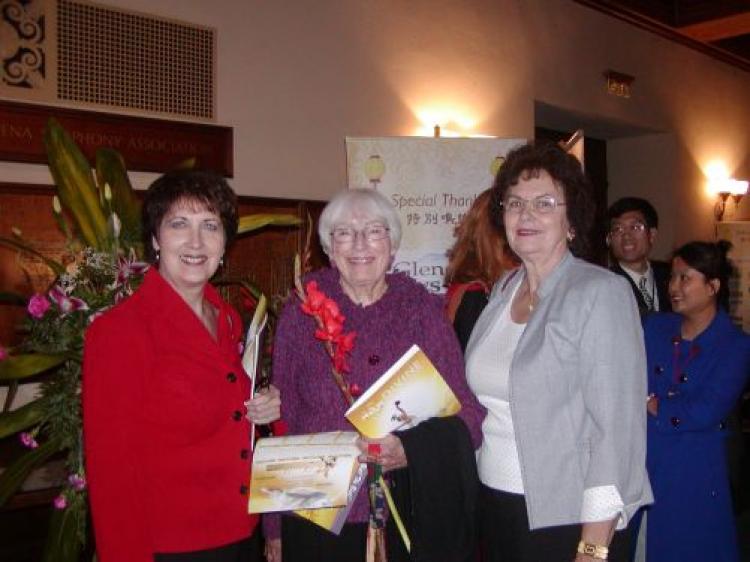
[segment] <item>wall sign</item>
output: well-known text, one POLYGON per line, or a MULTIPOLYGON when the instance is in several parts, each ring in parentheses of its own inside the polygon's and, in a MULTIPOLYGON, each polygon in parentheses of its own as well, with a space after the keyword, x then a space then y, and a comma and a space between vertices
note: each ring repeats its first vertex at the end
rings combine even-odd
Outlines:
POLYGON ((6 161, 47 164, 43 141, 43 131, 50 117, 56 118, 72 136, 86 156, 92 161, 97 148, 108 147, 115 149, 123 155, 128 171, 166 172, 188 158, 196 158, 198 168, 209 169, 228 177, 233 177, 233 129, 227 127, 69 109, 46 106, 0 101, 0 161, 6 161))

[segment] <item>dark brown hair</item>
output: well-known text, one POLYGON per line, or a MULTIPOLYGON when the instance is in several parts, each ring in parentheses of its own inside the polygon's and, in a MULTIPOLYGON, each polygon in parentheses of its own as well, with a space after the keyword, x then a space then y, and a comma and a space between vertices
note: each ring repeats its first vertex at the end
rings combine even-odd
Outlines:
POLYGON ((507 267, 506 246, 504 237, 491 218, 491 209, 492 190, 488 189, 478 196, 454 232, 455 243, 448 252, 449 260, 445 277, 446 286, 452 283, 462 283, 480 280, 489 288, 497 281, 507 267))
POLYGON ((177 170, 165 174, 158 178, 151 184, 146 192, 142 210, 144 249, 148 260, 154 263, 156 255, 151 238, 156 238, 161 222, 169 210, 178 202, 194 203, 220 216, 225 235, 225 246, 229 244, 237 233, 238 222, 237 199, 235 194, 223 177, 212 172, 191 170, 177 170))
POLYGON ((538 177, 541 171, 547 172, 564 193, 566 215, 575 237, 569 244, 571 252, 578 257, 589 258, 591 250, 589 238, 595 215, 595 206, 590 183, 584 174, 580 162, 573 156, 567 153, 555 143, 545 142, 531 142, 514 149, 509 153, 494 182, 492 202, 492 217, 497 227, 504 231, 502 203, 509 188, 517 184, 519 180, 538 177))
POLYGON ((729 280, 735 270, 727 254, 733 245, 724 239, 716 242, 693 241, 682 246, 674 252, 673 259, 679 257, 690 267, 698 271, 705 276, 707 283, 714 279, 719 280, 720 284, 716 299, 719 306, 728 311, 729 305, 729 280))

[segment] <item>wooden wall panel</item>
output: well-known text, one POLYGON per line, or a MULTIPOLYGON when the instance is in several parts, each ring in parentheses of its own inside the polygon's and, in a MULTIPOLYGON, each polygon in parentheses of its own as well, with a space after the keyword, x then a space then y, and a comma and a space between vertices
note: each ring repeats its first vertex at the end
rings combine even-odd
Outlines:
MULTIPOLYGON (((228 250, 225 271, 227 276, 249 278, 268 295, 285 294, 292 285, 294 254, 302 250, 307 227, 305 223, 299 228, 268 227, 258 232, 238 237, 228 250)), ((11 237, 11 228, 18 227, 29 242, 47 256, 65 260, 64 236, 58 230, 52 214, 52 199, 54 192, 53 187, 0 183, 0 237, 11 237)), ((45 290, 53 278, 49 269, 39 260, 0 246, 0 292, 9 291, 28 296, 45 290)), ((324 206, 324 202, 248 197, 239 197, 240 215, 255 213, 290 213, 306 219, 308 212, 316 219, 324 206)), ((0 305, 0 345, 12 345, 19 342, 17 328, 26 313, 19 307, 0 305)), ((316 267, 322 266, 325 260, 316 241, 313 247, 312 263, 316 267)), ((235 305, 239 304, 236 293, 231 291, 230 298, 235 305)))

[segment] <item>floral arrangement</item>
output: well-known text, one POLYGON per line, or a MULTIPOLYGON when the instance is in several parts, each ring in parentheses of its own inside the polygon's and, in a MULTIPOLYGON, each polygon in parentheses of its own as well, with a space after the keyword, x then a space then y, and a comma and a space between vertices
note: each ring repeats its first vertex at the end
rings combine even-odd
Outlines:
POLYGON ((36 438, 40 433, 53 442, 59 441, 68 451, 67 466, 69 473, 62 491, 53 501, 55 508, 64 509, 69 505, 77 505, 85 500, 85 496, 77 497, 85 492, 86 484, 80 438, 81 424, 78 400, 78 380, 80 376, 80 362, 75 355, 83 348, 83 332, 92 321, 113 305, 131 294, 140 283, 148 265, 137 260, 133 251, 128 258, 87 248, 75 255, 74 260, 58 278, 46 294, 34 294, 26 305, 29 318, 26 325, 28 335, 23 347, 25 352, 52 355, 59 354, 67 358, 62 369, 68 375, 62 377, 68 384, 64 385, 56 378, 43 382, 39 399, 48 404, 39 422, 34 428, 19 435, 21 442, 31 449, 39 447, 36 438))
MULTIPOLYGON (((116 151, 105 148, 98 149, 93 175, 90 165, 69 135, 54 119, 50 121, 44 133, 49 165, 58 191, 53 201, 53 216, 66 240, 67 257, 64 264, 48 258, 31 247, 14 228, 13 238, 0 238, 0 244, 39 259, 50 268, 53 280, 48 290, 28 298, 1 292, 3 302, 14 304, 25 303, 27 314, 23 342, 14 349, 0 347, 0 383, 9 385, 9 399, 0 417, 0 438, 16 434, 27 451, 0 474, 0 507, 18 491, 33 469, 57 453, 65 453, 66 476, 52 502, 53 511, 43 561, 78 562, 87 542, 87 496, 82 441, 80 386, 84 331, 96 317, 131 294, 139 285, 148 265, 138 260, 142 252, 139 204, 128 178, 122 158, 116 151), (38 399, 15 410, 9 408, 15 385, 43 373, 44 377, 38 399)), ((299 218, 288 215, 260 214, 240 217, 238 234, 246 233, 270 224, 287 226, 299 224, 299 218)))
POLYGON ((23 328, 24 340, 0 362, 0 382, 8 384, 11 397, 18 384, 43 374, 37 399, 14 410, 8 400, 0 418, 0 437, 16 434, 28 450, 0 474, 0 506, 16 493, 33 470, 57 454, 64 453, 66 474, 55 498, 44 560, 67 561, 78 560, 86 542, 87 498, 82 442, 80 402, 80 382, 84 331, 96 317, 136 289, 147 266, 137 259, 140 252, 140 210, 120 156, 109 148, 97 151, 95 173, 72 139, 56 121, 50 120, 44 135, 49 164, 57 189, 52 208, 53 216, 66 241, 63 262, 52 260, 33 249, 16 228, 11 238, 0 238, 0 244, 37 258, 50 268, 52 281, 48 290, 31 296, 26 305, 27 318, 23 328))

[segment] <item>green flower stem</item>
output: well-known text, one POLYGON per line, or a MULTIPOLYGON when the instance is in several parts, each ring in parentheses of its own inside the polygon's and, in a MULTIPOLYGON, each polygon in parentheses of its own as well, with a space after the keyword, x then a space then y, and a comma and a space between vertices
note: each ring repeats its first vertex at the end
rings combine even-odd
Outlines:
POLYGON ((34 353, 35 354, 18 355, 10 357, 0 363, 0 381, 8 381, 21 379, 30 377, 44 372, 60 365, 69 358, 69 354, 65 353, 48 354, 40 353, 34 353))
POLYGON ((43 463, 54 454, 60 450, 60 442, 56 439, 52 439, 42 444, 37 448, 28 451, 4 470, 0 476, 0 508, 4 505, 8 499, 16 493, 33 469, 43 463))
POLYGON ((47 403, 44 399, 38 399, 15 410, 0 414, 0 439, 25 430, 33 426, 41 421, 44 415, 47 403))

